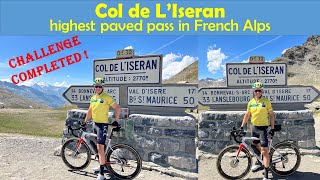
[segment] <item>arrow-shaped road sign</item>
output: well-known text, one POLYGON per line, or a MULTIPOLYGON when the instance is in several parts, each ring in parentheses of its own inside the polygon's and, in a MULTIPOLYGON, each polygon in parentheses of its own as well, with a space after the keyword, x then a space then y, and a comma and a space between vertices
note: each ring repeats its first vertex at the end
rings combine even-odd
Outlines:
MULTIPOLYGON (((93 86, 87 85, 72 85, 74 86, 70 86, 63 94, 63 97, 71 103, 74 104, 89 104, 90 102, 91 96, 95 94, 95 91, 93 86)), ((109 87, 104 87, 104 92, 111 96, 118 105, 119 103, 119 87, 113 87, 107 86, 109 87)))
MULTIPOLYGON (((213 105, 240 104, 244 104, 248 103, 251 98, 253 97, 253 93, 252 89, 248 88, 201 88, 198 95, 199 103, 203 105, 213 105)), ((269 99, 273 103, 310 103, 314 101, 319 95, 319 91, 311 86, 287 86, 289 87, 265 88, 263 95, 269 99)))
POLYGON ((165 107, 178 107, 193 108, 197 106, 198 102, 197 98, 198 88, 195 86, 169 86, 163 85, 161 86, 144 86, 128 87, 127 92, 128 90, 128 105, 135 106, 144 106, 165 107))

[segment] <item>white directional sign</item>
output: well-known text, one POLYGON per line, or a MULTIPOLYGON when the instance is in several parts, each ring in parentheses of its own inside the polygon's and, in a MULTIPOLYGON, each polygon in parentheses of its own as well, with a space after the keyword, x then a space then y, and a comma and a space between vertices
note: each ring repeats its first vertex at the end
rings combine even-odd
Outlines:
MULTIPOLYGON (((210 105, 219 104, 223 105, 228 104, 244 104, 248 103, 251 98, 253 98, 253 93, 252 89, 244 88, 235 89, 225 88, 203 88, 199 90, 199 103, 203 105, 210 105)), ((271 103, 310 103, 316 99, 320 92, 311 86, 287 86, 289 87, 269 88, 265 88, 263 95, 269 99, 271 103)))
POLYGON ((99 77, 104 78, 107 84, 132 84, 161 83, 161 76, 162 66, 161 68, 162 62, 162 56, 158 55, 148 56, 126 59, 118 59, 96 60, 94 62, 94 77, 99 77))
POLYGON ((258 81, 263 83, 265 85, 287 85, 287 67, 285 63, 269 63, 259 64, 239 63, 228 63, 226 64, 227 86, 243 86, 250 85, 250 87, 253 83, 258 81))
MULTIPOLYGON (((71 103, 75 104, 90 103, 91 96, 95 94, 95 90, 93 86, 87 86, 83 85, 85 86, 70 86, 63 94, 64 98, 68 100, 71 103)), ((119 104, 119 87, 104 87, 104 92, 111 96, 116 103, 119 104)))
POLYGON ((200 104, 204 105, 221 104, 225 105, 226 104, 241 104, 248 103, 252 97, 252 89, 249 88, 245 89, 240 89, 220 88, 203 88, 199 90, 199 95, 198 99, 200 104))
POLYGON ((293 87, 295 86, 288 86, 290 87, 274 88, 268 88, 264 90, 264 96, 268 98, 271 102, 272 103, 310 103, 315 100, 318 96, 320 92, 313 87, 311 86, 299 86, 293 87))
POLYGON ((128 105, 137 106, 148 106, 171 107, 188 107, 192 108, 197 106, 197 87, 193 86, 183 86, 175 87, 171 86, 165 87, 152 87, 128 87, 128 105))

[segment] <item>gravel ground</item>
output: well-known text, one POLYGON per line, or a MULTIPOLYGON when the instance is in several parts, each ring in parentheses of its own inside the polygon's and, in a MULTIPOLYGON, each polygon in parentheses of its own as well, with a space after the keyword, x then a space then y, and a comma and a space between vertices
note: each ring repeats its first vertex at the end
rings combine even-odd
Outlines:
MULTIPOLYGON (((41 180, 39 179, 52 180, 64 179, 73 180, 94 180, 98 176, 92 172, 92 168, 98 165, 98 163, 93 161, 90 164, 84 171, 69 171, 62 161, 60 157, 53 155, 54 149, 60 145, 60 139, 46 138, 41 138, 22 135, 10 134, 0 134, 0 180, 14 179, 21 180, 28 179, 41 180)), ((157 171, 142 170, 138 177, 136 179, 140 180, 145 179, 161 180, 166 179, 179 180, 183 178, 173 177, 161 173, 157 171)), ((106 172, 105 177, 108 179, 116 179, 111 177, 106 172)))
MULTIPOLYGON (((300 166, 296 172, 290 176, 283 178, 279 177, 275 175, 273 176, 270 172, 270 178, 275 179, 279 179, 300 180, 306 179, 311 180, 319 180, 320 178, 320 157, 316 156, 304 155, 306 156, 302 156, 302 158, 300 166)), ((218 173, 217 169, 216 168, 216 158, 212 158, 210 159, 206 158, 202 158, 199 162, 199 180, 214 180, 223 179, 218 173)), ((254 173, 250 172, 244 179, 261 179, 263 178, 262 171, 261 171, 254 173)))

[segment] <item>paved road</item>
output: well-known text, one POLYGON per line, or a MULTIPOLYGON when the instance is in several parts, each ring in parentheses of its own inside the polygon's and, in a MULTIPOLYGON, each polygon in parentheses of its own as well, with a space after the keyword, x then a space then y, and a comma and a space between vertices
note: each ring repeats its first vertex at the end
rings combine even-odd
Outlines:
MULTIPOLYGON (((54 149, 60 145, 60 139, 42 138, 28 137, 21 135, 16 135, 0 134, 0 180, 14 179, 21 180, 55 180, 59 179, 78 180, 96 180, 97 175, 93 173, 91 169, 99 163, 92 161, 88 168, 83 171, 69 171, 62 161, 60 157, 53 155, 54 149)), ((169 179, 176 180, 180 180, 183 178, 173 177, 162 174, 157 171, 142 170, 138 177, 135 179, 140 180, 150 179, 157 180, 169 179)), ((106 179, 115 179, 107 175, 106 173, 106 179)))

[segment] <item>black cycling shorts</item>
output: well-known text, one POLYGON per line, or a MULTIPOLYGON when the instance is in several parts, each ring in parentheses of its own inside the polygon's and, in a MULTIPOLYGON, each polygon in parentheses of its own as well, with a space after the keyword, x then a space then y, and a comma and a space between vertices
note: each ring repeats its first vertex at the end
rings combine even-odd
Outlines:
POLYGON ((95 134, 97 134, 97 144, 101 144, 105 145, 105 142, 107 137, 108 125, 104 123, 93 123, 93 129, 95 134))
POLYGON ((268 134, 267 132, 268 126, 253 126, 252 131, 252 136, 255 137, 259 138, 261 140, 254 140, 253 143, 258 144, 260 143, 261 145, 261 147, 268 147, 268 134))

